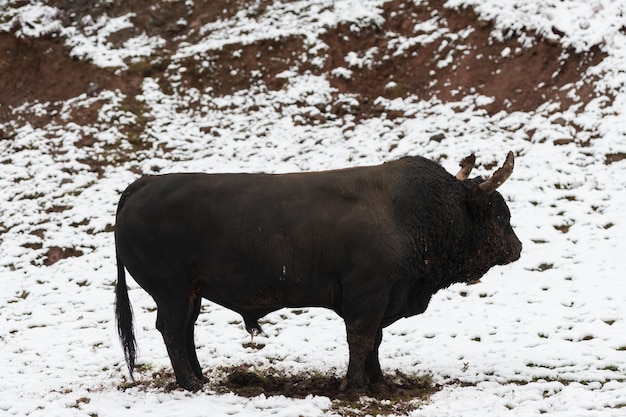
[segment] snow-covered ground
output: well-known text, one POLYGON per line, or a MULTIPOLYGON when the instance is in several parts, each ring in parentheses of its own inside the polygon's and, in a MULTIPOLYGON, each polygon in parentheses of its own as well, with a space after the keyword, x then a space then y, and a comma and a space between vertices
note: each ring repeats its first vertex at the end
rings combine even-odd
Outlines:
MULTIPOLYGON (((622 1, 487 1, 449 0, 449 7, 472 5, 483 18, 495 21, 494 39, 504 35, 503 28, 535 31, 549 37, 557 27, 561 43, 583 51, 597 44, 608 56, 588 73, 599 76, 595 89, 608 95, 560 111, 550 102, 531 112, 485 114, 478 104, 489 98, 469 96, 457 103, 398 99, 385 105, 401 107, 408 116, 392 119, 383 116, 356 121, 346 117, 311 125, 297 122, 302 100, 312 109, 330 95, 329 81, 322 76, 294 75, 282 90, 251 89, 218 99, 189 89, 187 96, 163 93, 154 79, 145 78, 139 99, 150 112, 147 133, 154 145, 130 161, 119 160, 98 174, 80 161, 106 152, 106 145, 120 143, 122 127, 136 122, 135 116, 121 110, 124 97, 119 91, 104 91, 71 99, 56 120, 42 127, 31 123, 6 123, 1 129, 13 134, 0 142, 0 307, 0 416, 203 416, 207 415, 302 416, 331 415, 331 400, 322 396, 299 399, 263 395, 251 398, 213 392, 211 385, 196 393, 140 387, 119 390, 127 375, 113 320, 115 265, 112 228, 118 195, 141 171, 145 173, 183 171, 250 171, 287 172, 379 163, 412 153, 436 159, 454 174, 462 157, 474 152, 480 164, 500 163, 510 149, 517 153, 514 175, 500 190, 510 204, 513 225, 525 248, 518 263, 492 269, 477 286, 456 285, 437 293, 425 314, 397 322, 385 330, 380 356, 385 373, 428 374, 444 388, 410 414, 414 416, 556 415, 563 416, 618 416, 626 414, 626 164, 626 159, 607 164, 607 155, 626 154, 626 8, 622 1), (86 107, 99 100, 104 102, 97 122, 88 126, 60 122, 73 106, 86 107), (72 250, 75 255, 46 266, 50 248, 72 250), (87 133, 99 139, 91 148, 75 147, 75 142, 87 133), (444 132, 445 140, 430 140, 433 135, 444 132), (198 111, 185 111, 191 100, 198 111)), ((345 373, 348 350, 342 321, 325 309, 281 310, 266 317, 265 335, 254 339, 265 347, 254 350, 238 315, 206 301, 195 331, 199 358, 208 376, 221 366, 248 364, 261 371, 272 368, 293 372, 345 373)), ((340 22, 380 22, 380 1, 318 1, 277 2, 258 16, 242 13, 227 22, 214 22, 201 30, 201 42, 179 48, 179 58, 211 48, 237 36, 284 36, 295 33, 315 33, 340 22)), ((21 26, 25 36, 60 31, 77 56, 93 55, 95 64, 121 66, 161 45, 161 40, 142 37, 117 50, 106 43, 106 34, 121 30, 130 21, 122 17, 83 23, 86 28, 60 27, 55 9, 35 2, 17 7, 0 0, 0 29, 7 30, 18 19, 32 23, 21 26)), ((171 367, 160 335, 154 328, 154 301, 130 280, 130 295, 134 308, 141 363, 146 370, 171 367)), ((26 103, 20 111, 48 111, 48 103, 26 103)), ((480 165, 476 172, 487 176, 490 172, 480 165)))

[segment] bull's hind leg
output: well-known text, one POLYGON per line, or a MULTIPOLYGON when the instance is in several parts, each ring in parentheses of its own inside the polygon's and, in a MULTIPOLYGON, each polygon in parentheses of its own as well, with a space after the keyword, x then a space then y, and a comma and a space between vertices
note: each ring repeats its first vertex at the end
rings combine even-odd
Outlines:
POLYGON ((190 363, 195 375, 202 381, 205 381, 205 379, 200 365, 197 356, 194 337, 194 333, 195 323, 199 315, 201 308, 202 297, 198 297, 192 301, 193 303, 191 315, 187 325, 186 341, 187 353, 190 363))
POLYGON ((170 297, 166 300, 156 300, 158 309, 157 316, 157 328, 161 333, 167 348, 178 385, 185 389, 195 391, 201 389, 203 384, 201 380, 195 373, 200 369, 195 352, 192 360, 189 354, 189 347, 188 345, 189 337, 193 338, 193 334, 188 337, 189 329, 189 324, 195 308, 190 298, 187 296, 178 298, 176 302, 170 297))

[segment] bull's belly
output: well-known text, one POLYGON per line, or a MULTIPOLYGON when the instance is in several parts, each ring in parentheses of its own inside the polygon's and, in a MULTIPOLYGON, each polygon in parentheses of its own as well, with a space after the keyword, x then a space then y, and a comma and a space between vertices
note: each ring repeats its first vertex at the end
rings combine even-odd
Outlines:
POLYGON ((339 295, 333 285, 329 285, 329 280, 310 278, 306 279, 283 276, 275 277, 240 276, 236 277, 217 277, 210 279, 203 279, 198 282, 201 296, 209 300, 236 311, 262 311, 269 312, 283 308, 316 307, 324 307, 334 309, 339 304, 337 299, 339 295))

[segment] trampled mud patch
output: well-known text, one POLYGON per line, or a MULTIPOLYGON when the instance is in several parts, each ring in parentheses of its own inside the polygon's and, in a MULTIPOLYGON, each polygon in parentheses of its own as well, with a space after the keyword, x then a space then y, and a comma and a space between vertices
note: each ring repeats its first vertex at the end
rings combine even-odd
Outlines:
MULTIPOLYGON (((232 393, 244 397, 254 397, 262 394, 266 396, 283 396, 291 398, 302 399, 312 396, 328 397, 332 403, 330 410, 345 416, 404 414, 416 409, 443 387, 433 382, 429 375, 407 375, 398 371, 394 374, 386 375, 386 383, 370 385, 366 390, 341 392, 340 387, 343 378, 329 373, 303 373, 291 374, 275 369, 257 369, 250 365, 238 365, 238 366, 218 368, 204 389, 218 394, 232 393)), ((148 374, 135 382, 122 384, 119 388, 123 390, 134 387, 170 391, 178 389, 173 372, 167 369, 143 373, 148 374)), ((208 391, 207 395, 213 395, 208 391)))
POLYGON ((339 389, 343 378, 332 375, 314 373, 312 374, 306 373, 289 375, 275 369, 263 370, 257 370, 249 366, 242 365, 236 367, 223 369, 225 377, 220 381, 222 388, 244 396, 255 396, 262 393, 268 395, 283 395, 295 398, 304 398, 310 395, 326 396, 332 399, 353 400, 363 395, 372 397, 382 400, 390 400, 395 398, 416 399, 423 399, 440 389, 432 381, 429 376, 409 376, 398 371, 393 375, 388 375, 385 384, 373 384, 362 392, 343 392, 339 389))

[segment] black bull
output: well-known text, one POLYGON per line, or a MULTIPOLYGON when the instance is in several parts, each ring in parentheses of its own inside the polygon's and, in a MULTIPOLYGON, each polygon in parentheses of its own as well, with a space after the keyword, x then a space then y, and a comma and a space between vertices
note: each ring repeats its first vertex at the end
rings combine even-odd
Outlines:
POLYGON ((329 307, 345 320, 350 362, 342 388, 358 389, 383 379, 378 356, 383 328, 399 319, 424 312, 434 292, 451 284, 478 279, 496 264, 502 265, 518 260, 522 246, 511 227, 509 209, 497 189, 513 171, 513 153, 509 153, 505 164, 488 179, 467 179, 475 161, 473 155, 464 160, 456 177, 446 172, 440 165, 419 157, 406 157, 381 165, 320 172, 281 174, 174 174, 141 177, 123 192, 118 207, 115 234, 118 274, 116 313, 119 331, 131 377, 137 353, 124 269, 153 297, 158 308, 156 326, 162 334, 179 385, 185 389, 199 390, 204 380, 194 344, 194 327, 203 297, 241 314, 249 332, 261 331, 256 319, 282 307, 329 307))

